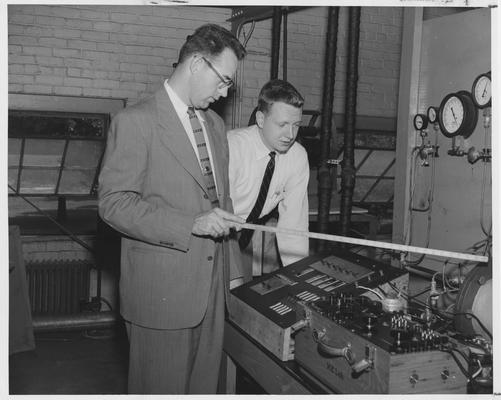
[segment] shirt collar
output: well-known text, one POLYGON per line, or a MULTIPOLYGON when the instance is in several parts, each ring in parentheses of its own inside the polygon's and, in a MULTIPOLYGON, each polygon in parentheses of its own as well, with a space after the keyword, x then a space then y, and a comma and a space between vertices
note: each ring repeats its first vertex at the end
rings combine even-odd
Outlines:
MULTIPOLYGON (((188 107, 180 98, 177 94, 168 83, 168 80, 165 80, 164 85, 168 95, 172 102, 177 114, 182 118, 189 118, 187 113, 188 107)), ((199 111, 195 109, 196 116, 202 121, 206 121, 203 116, 199 111)))
MULTIPOLYGON (((264 143, 258 126, 254 124, 255 132, 255 151, 256 159, 259 160, 264 158, 269 157, 269 153, 271 152, 268 148, 264 143)), ((275 157, 277 158, 278 152, 274 152, 276 153, 275 157)))

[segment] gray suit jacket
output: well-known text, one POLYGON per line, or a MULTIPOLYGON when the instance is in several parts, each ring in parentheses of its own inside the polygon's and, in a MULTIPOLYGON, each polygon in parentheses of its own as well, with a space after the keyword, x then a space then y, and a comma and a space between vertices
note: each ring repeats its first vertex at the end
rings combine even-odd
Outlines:
MULTIPOLYGON (((195 215, 211 209, 198 160, 164 87, 151 97, 120 112, 112 121, 108 136, 107 146, 99 179, 99 211, 102 218, 113 227, 124 234, 122 242, 120 289, 121 313, 125 319, 141 326, 160 329, 176 329, 196 326, 201 320, 206 310, 213 268, 224 268, 226 293, 229 279, 241 276, 240 255, 237 243, 234 239, 216 240, 191 235, 195 215)), ((218 186, 220 207, 231 212, 232 208, 228 184, 228 148, 223 120, 210 110, 204 113, 207 132, 213 154, 214 172, 218 186)))

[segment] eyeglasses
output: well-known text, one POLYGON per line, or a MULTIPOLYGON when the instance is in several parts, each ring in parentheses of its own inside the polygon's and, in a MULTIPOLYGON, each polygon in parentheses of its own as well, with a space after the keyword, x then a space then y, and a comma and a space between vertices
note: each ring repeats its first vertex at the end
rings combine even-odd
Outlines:
POLYGON ((234 83, 232 79, 225 79, 212 64, 212 63, 202 56, 201 58, 202 58, 209 67, 218 77, 221 81, 219 85, 218 86, 219 89, 229 88, 234 85, 234 83))

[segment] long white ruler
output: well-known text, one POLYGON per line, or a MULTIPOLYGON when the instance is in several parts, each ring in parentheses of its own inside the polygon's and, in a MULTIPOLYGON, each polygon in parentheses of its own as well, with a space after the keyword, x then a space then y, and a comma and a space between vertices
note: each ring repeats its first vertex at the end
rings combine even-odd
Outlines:
POLYGON ((412 246, 362 239, 335 235, 289 229, 273 227, 271 226, 243 223, 240 227, 247 229, 293 235, 324 240, 361 245, 370 247, 374 247, 406 252, 425 254, 430 255, 453 259, 481 262, 488 262, 488 257, 486 256, 455 252, 412 246))

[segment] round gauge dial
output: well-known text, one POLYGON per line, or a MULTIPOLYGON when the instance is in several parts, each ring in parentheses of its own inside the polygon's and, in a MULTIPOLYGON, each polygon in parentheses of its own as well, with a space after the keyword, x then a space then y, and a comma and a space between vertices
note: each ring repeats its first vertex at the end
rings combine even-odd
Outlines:
POLYGON ((416 114, 413 120, 413 124, 415 129, 418 130, 426 129, 428 122, 426 115, 422 114, 416 114))
POLYGON ((491 76, 490 72, 479 75, 476 79, 473 84, 471 93, 474 102, 477 107, 481 109, 491 106, 491 76))
POLYGON ((462 136, 466 138, 472 134, 478 120, 478 111, 474 104, 469 92, 465 91, 460 91, 460 92, 449 94, 443 99, 439 109, 438 120, 442 133, 447 137, 462 136))
POLYGON ((429 122, 434 123, 438 122, 437 121, 438 115, 438 110, 436 107, 432 106, 430 106, 427 111, 427 115, 429 122))

